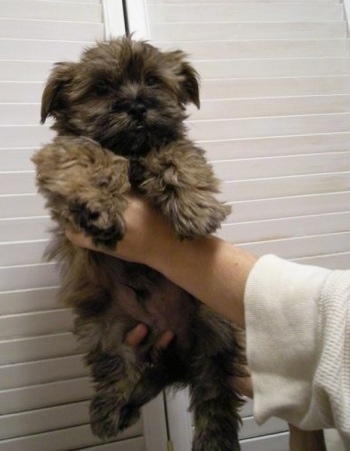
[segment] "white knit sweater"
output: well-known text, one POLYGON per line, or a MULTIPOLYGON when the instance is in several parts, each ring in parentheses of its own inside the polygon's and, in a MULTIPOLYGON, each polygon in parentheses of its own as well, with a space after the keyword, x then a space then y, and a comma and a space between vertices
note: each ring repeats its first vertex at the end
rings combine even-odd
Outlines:
POLYGON ((254 397, 254 413, 256 421, 261 424, 271 416, 279 417, 303 429, 318 429, 334 427, 339 431, 348 449, 350 449, 350 271, 332 271, 321 268, 289 262, 271 255, 267 255, 259 259, 248 278, 245 295, 248 361, 252 374, 254 397))

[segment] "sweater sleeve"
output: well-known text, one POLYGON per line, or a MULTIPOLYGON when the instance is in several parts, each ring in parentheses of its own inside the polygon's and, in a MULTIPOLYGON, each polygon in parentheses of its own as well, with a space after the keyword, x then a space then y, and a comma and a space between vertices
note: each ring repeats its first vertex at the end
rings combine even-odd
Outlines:
POLYGON ((350 439, 350 310, 349 306, 350 292, 350 271, 332 271, 325 269, 286 261, 274 256, 268 255, 259 259, 248 278, 245 294, 246 329, 247 335, 247 358, 251 370, 254 395, 254 415, 259 425, 272 416, 281 418, 303 429, 318 429, 330 427, 336 427, 344 438, 350 439))

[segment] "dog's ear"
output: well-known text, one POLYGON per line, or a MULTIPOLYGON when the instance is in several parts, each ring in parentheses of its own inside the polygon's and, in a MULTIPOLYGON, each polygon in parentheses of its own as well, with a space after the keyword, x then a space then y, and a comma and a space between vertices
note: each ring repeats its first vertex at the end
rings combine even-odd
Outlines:
POLYGON ((62 94, 67 83, 73 79, 75 63, 65 62, 56 63, 47 82, 43 92, 41 106, 41 123, 43 124, 48 116, 52 114, 55 111, 59 110, 63 105, 63 98, 62 94))
POLYGON ((183 97, 183 103, 187 103, 192 102, 199 110, 200 106, 199 90, 200 80, 199 75, 195 69, 187 61, 183 61, 181 65, 181 76, 183 77, 183 81, 181 83, 181 93, 183 97))
POLYGON ((177 79, 180 85, 180 99, 181 103, 186 104, 191 102, 195 104, 199 109, 200 107, 199 91, 200 79, 199 75, 190 63, 186 61, 187 56, 184 52, 180 50, 175 50, 177 51, 164 52, 164 55, 167 61, 168 66, 170 67, 177 79))

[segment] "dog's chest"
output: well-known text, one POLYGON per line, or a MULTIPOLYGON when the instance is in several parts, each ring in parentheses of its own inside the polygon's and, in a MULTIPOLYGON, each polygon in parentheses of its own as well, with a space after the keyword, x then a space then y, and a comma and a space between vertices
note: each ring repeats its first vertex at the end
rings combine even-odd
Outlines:
POLYGON ((130 183, 132 188, 137 189, 145 179, 146 175, 145 166, 144 162, 139 158, 141 157, 133 156, 129 158, 129 175, 128 173, 130 183))

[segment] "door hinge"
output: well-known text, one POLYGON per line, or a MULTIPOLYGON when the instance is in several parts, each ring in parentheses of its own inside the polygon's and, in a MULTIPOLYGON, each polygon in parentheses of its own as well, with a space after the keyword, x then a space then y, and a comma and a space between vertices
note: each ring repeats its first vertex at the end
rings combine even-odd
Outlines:
POLYGON ((173 442, 170 440, 168 440, 167 445, 167 451, 174 451, 173 442))

